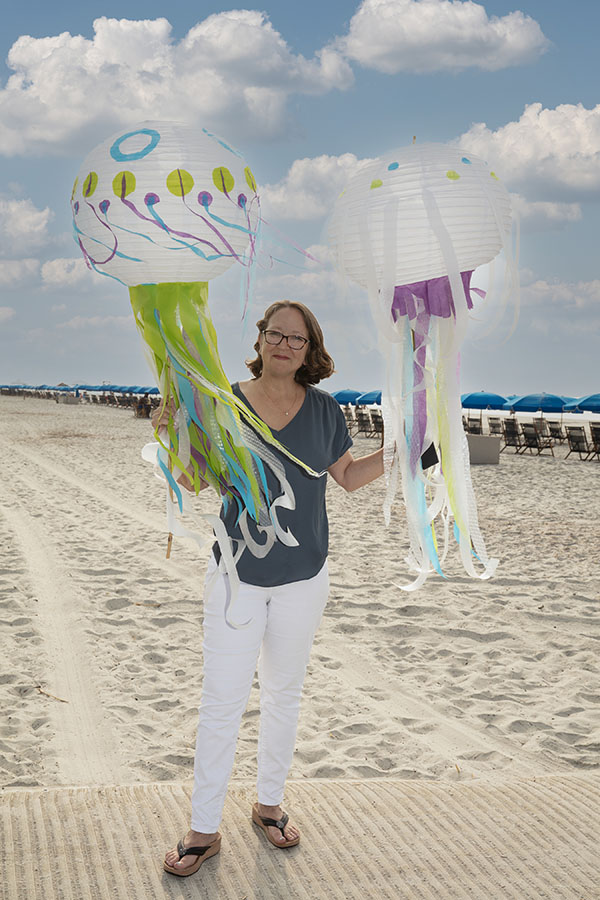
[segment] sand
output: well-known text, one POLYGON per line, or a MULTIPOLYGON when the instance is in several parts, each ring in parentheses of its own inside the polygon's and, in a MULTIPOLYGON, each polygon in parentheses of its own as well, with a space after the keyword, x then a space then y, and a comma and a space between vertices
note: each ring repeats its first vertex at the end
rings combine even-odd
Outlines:
MULTIPOLYGON (((348 496, 332 482, 329 487, 331 597, 309 665, 291 779, 406 779, 465 782, 580 774, 600 769, 600 702, 598 649, 600 638, 600 463, 569 457, 561 447, 554 458, 502 454, 500 465, 472 468, 481 524, 490 554, 502 559, 495 579, 483 583, 462 575, 457 556, 449 560, 447 580, 433 576, 420 591, 408 595, 396 586, 409 580, 404 561, 407 543, 401 505, 397 504, 390 530, 383 526, 381 482, 348 496)), ((162 487, 140 456, 141 446, 152 438, 149 423, 123 410, 2 396, 0 400, 0 448, 3 465, 0 500, 0 702, 0 785, 10 787, 110 785, 182 781, 191 775, 201 676, 201 589, 207 560, 194 545, 177 539, 172 558, 167 561, 162 487)), ((254 777, 258 713, 256 685, 242 724, 234 772, 237 780, 254 777)), ((217 511, 217 499, 206 491, 196 502, 201 512, 217 511)), ((376 448, 372 440, 356 440, 358 455, 376 448)))

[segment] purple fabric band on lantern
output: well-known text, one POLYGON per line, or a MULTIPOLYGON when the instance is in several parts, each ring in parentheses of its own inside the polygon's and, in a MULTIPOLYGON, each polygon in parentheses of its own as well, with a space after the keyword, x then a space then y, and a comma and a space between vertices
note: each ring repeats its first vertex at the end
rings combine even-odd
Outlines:
MULTIPOLYGON (((415 318, 417 313, 413 296, 423 300, 425 311, 430 315, 447 318, 456 314, 449 278, 445 275, 440 277, 395 287, 392 305, 392 313, 395 320, 402 316, 407 316, 411 319, 415 318)), ((473 270, 462 272, 461 276, 468 308, 473 308, 470 283, 473 270)), ((484 294, 477 289, 472 289, 479 294, 484 294)))

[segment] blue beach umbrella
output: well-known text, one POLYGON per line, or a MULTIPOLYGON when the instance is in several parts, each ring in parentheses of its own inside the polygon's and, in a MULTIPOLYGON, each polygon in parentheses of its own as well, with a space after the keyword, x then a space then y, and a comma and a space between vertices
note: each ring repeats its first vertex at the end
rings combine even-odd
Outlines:
POLYGON ((509 401, 502 407, 505 409, 510 409, 516 412, 563 412, 565 405, 565 399, 558 395, 548 394, 544 393, 525 395, 509 401))
POLYGON ((600 394, 596 393, 577 399, 575 399, 565 407, 565 411, 576 412, 580 412, 587 411, 595 413, 600 413, 600 394))
POLYGON ((337 400, 340 405, 351 404, 355 404, 357 397, 361 396, 364 392, 351 389, 342 389, 332 393, 332 396, 337 400))
POLYGON ((491 392, 480 391, 462 395, 461 400, 462 407, 468 409, 489 409, 496 410, 503 409, 507 401, 507 398, 491 392))
POLYGON ((375 390, 359 395, 355 400, 355 405, 366 405, 381 404, 381 398, 382 394, 381 390, 375 390))

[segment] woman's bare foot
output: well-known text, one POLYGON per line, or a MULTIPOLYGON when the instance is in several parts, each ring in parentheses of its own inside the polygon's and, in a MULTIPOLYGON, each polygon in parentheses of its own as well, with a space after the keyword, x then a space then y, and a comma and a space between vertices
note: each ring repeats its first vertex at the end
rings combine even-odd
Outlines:
MULTIPOLYGON (((201 833, 191 830, 186 833, 183 842, 185 847, 201 847, 208 846, 214 842, 217 837, 218 833, 201 833)), ((167 851, 165 857, 165 861, 167 865, 171 867, 184 869, 194 864, 197 860, 198 856, 190 854, 184 856, 180 861, 177 849, 167 851)))
MULTIPOLYGON (((268 831, 271 837, 278 843, 282 843, 286 840, 294 840, 300 837, 300 832, 296 826, 288 822, 284 827, 284 836, 282 836, 281 831, 277 828, 269 826, 268 831)), ((268 806, 259 803, 258 806, 259 813, 261 817, 270 818, 278 821, 283 815, 283 809, 279 806, 268 806)))

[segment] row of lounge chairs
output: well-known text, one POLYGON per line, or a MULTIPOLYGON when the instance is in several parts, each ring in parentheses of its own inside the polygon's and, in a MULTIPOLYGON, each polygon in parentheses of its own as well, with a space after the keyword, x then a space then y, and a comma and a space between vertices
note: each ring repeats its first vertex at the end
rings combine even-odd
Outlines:
POLYGON ((104 394, 100 394, 82 393, 82 400, 89 403, 133 410, 135 417, 142 418, 149 418, 156 407, 160 404, 161 400, 160 396, 156 395, 142 395, 128 394, 119 396, 109 392, 104 394))
MULTIPOLYGON (((582 460, 595 459, 600 460, 600 424, 589 423, 590 434, 589 438, 584 426, 565 425, 542 418, 527 422, 523 422, 511 417, 502 418, 487 417, 488 434, 501 436, 503 440, 501 451, 511 446, 518 454, 528 453, 540 455, 547 451, 554 457, 554 447, 558 444, 568 444, 568 451, 565 458, 575 452, 582 460)), ((362 434, 367 437, 383 436, 383 419, 380 411, 363 407, 343 406, 343 410, 350 435, 362 434)), ((482 434, 481 419, 463 418, 464 427, 469 433, 482 434)))
MULTIPOLYGON (((550 421, 542 417, 534 419, 532 423, 522 423, 528 425, 533 425, 539 433, 545 437, 552 438, 555 443, 563 443, 567 441, 567 434, 561 423, 554 421, 550 421)), ((504 423, 509 423, 508 427, 511 427, 510 423, 522 424, 517 420, 510 418, 488 417, 487 420, 488 429, 487 433, 493 435, 504 436, 505 432, 504 423)), ((483 434, 482 418, 463 417, 463 424, 466 431, 470 433, 479 434, 483 434)))
POLYGON ((362 434, 366 437, 383 437, 383 418, 380 411, 361 407, 344 406, 342 407, 350 435, 362 434))
POLYGON ((498 420, 501 424, 501 432, 504 442, 501 452, 508 447, 513 447, 516 453, 535 453, 540 456, 544 451, 549 451, 554 457, 554 445, 567 442, 568 450, 565 459, 575 452, 582 460, 595 459, 600 460, 600 424, 589 423, 590 433, 589 439, 585 427, 569 425, 563 426, 557 422, 549 422, 545 419, 538 419, 531 422, 521 422, 511 417, 507 417, 503 420, 498 420))

